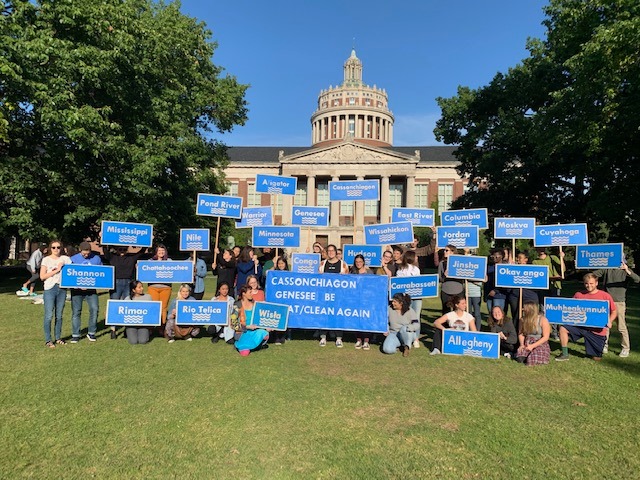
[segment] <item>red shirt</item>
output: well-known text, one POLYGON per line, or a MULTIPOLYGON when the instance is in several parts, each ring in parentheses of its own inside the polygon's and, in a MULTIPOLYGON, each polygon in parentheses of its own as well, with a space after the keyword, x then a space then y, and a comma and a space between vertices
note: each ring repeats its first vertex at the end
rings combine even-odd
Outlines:
MULTIPOLYGON (((601 290, 597 290, 593 293, 589 293, 585 291, 575 293, 573 298, 577 299, 594 300, 603 300, 608 301, 609 305, 609 314, 616 311, 616 306, 614 301, 610 294, 601 290)), ((607 327, 603 328, 589 328, 596 334, 602 336, 606 336, 608 328, 607 327)))

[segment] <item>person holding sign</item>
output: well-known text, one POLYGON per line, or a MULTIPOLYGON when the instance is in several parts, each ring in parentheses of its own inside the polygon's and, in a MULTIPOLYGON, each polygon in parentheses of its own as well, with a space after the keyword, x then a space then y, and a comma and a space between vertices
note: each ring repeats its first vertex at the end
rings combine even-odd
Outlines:
POLYGON ((177 302, 180 300, 196 300, 191 295, 192 290, 190 284, 181 284, 177 297, 174 299, 169 307, 165 329, 165 334, 168 339, 168 343, 172 343, 175 342, 175 337, 189 341, 190 341, 199 334, 200 330, 199 328, 189 326, 183 327, 176 325, 177 307, 177 302))
POLYGON ((501 351, 506 358, 511 358, 515 354, 518 338, 514 325, 510 318, 506 317, 503 309, 499 306, 494 306, 489 317, 490 333, 498 333, 500 338, 500 345, 501 351))
POLYGON ((193 251, 189 259, 194 262, 194 281, 192 295, 195 300, 200 300, 204 297, 205 285, 204 279, 206 278, 207 274, 207 268, 206 264, 203 259, 197 257, 197 253, 193 251))
MULTIPOLYGON (((349 273, 354 274, 373 274, 372 270, 366 266, 365 259, 362 254, 357 254, 354 258, 354 264, 350 269, 349 273)), ((356 340, 355 349, 359 350, 360 349, 367 351, 370 350, 369 337, 369 333, 359 332, 356 335, 356 340)))
MULTIPOLYGON (((562 288, 563 273, 565 269, 564 262, 564 252, 560 251, 560 257, 553 255, 548 255, 545 247, 536 247, 536 251, 538 258, 532 261, 532 265, 546 265, 549 270, 549 274, 550 288, 547 290, 537 290, 538 299, 539 305, 544 305, 544 297, 560 297, 562 288)), ((559 339, 557 325, 552 325, 552 335, 555 341, 559 339)))
MULTIPOLYGON (((96 289, 77 289, 73 288, 71 291, 72 315, 72 336, 71 343, 77 343, 80 338, 82 306, 85 299, 89 307, 89 315, 87 339, 91 342, 96 342, 98 308, 98 297, 96 289)), ((79 246, 80 252, 71 257, 72 264, 91 265, 103 265, 99 255, 92 251, 90 243, 84 241, 79 246)))
POLYGON ((235 346, 241 356, 245 357, 250 355, 251 351, 255 351, 265 347, 269 339, 269 330, 263 329, 252 324, 252 320, 254 305, 254 300, 251 293, 251 288, 247 285, 240 287, 239 294, 240 298, 236 304, 239 316, 239 323, 241 330, 240 337, 235 341, 235 346))
POLYGON ((222 335, 226 343, 233 343, 235 330, 231 326, 231 315, 235 301, 233 297, 228 294, 231 292, 230 285, 226 282, 218 283, 218 288, 215 296, 210 300, 215 301, 222 301, 227 302, 228 312, 227 319, 229 323, 225 326, 211 325, 207 327, 207 333, 212 334, 211 341, 213 343, 217 343, 221 335, 222 335))
MULTIPOLYGON (((150 336, 149 328, 145 327, 126 327, 125 332, 127 340, 131 345, 140 344, 146 344, 149 342, 150 336)), ((136 280, 130 281, 129 290, 129 294, 124 300, 137 301, 153 301, 150 295, 144 293, 144 286, 142 282, 136 280)))
POLYGON ((420 321, 415 317, 415 313, 411 308, 411 296, 401 293, 397 293, 392 298, 391 305, 388 310, 389 320, 389 325, 388 332, 384 334, 386 338, 383 343, 382 349, 385 354, 394 354, 397 348, 400 348, 404 357, 408 357, 412 343, 419 338, 420 326, 420 321))
POLYGON ((489 314, 490 316, 494 306, 500 306, 504 311, 506 302, 506 296, 504 292, 495 286, 496 265, 503 263, 504 256, 503 249, 494 249, 491 253, 487 270, 487 280, 484 287, 484 299, 486 303, 489 314))
POLYGON ((457 248, 452 245, 446 245, 443 252, 444 256, 443 260, 439 263, 438 268, 439 281, 441 289, 440 296, 442 304, 442 314, 445 315, 450 311, 449 304, 450 300, 455 296, 464 296, 464 284, 462 280, 448 278, 447 274, 448 256, 457 254, 457 248))
MULTIPOLYGON (((327 258, 321 262, 319 269, 320 273, 348 274, 348 267, 345 262, 338 258, 337 253, 337 247, 331 243, 326 249, 327 258)), ((342 348, 343 346, 342 338, 343 332, 341 331, 335 331, 336 341, 335 343, 337 348, 342 348)), ((324 330, 319 331, 320 339, 319 346, 323 347, 326 346, 326 339, 327 331, 324 330)))
POLYGON ((377 268, 376 273, 378 275, 386 275, 389 277, 395 276, 396 272, 396 265, 393 259, 392 251, 388 250, 385 250, 382 255, 381 266, 377 268))
POLYGON ((519 347, 516 354, 516 358, 519 362, 524 363, 529 366, 548 364, 550 357, 550 348, 548 340, 550 336, 551 328, 547 318, 539 312, 539 306, 537 302, 526 302, 523 306, 523 313, 520 324, 520 329, 518 337, 519 341, 519 347))
POLYGON ((448 326, 448 328, 463 331, 476 331, 475 318, 466 311, 467 307, 466 299, 462 296, 454 295, 449 300, 448 305, 451 311, 438 318, 434 323, 433 349, 430 355, 436 355, 441 354, 442 346, 442 333, 445 329, 445 322, 448 326))
MULTIPOLYGON (((420 270, 416 263, 416 255, 414 250, 406 250, 402 256, 400 264, 397 266, 396 277, 409 277, 420 276, 420 270)), ((420 323, 421 313, 423 303, 421 298, 414 298, 411 303, 411 307, 420 323)), ((420 348, 420 343, 417 337, 416 338, 413 345, 414 348, 420 348)), ((418 329, 418 334, 420 333, 418 329)))
POLYGON ((212 266, 213 273, 217 278, 217 288, 219 288, 222 283, 226 283, 231 287, 235 286, 236 270, 236 260, 233 251, 229 249, 225 249, 221 252, 216 246, 214 259, 212 266))
MULTIPOLYGON (((154 301, 161 301, 162 305, 161 315, 162 329, 166 323, 167 313, 167 306, 168 306, 172 291, 172 285, 165 283, 156 283, 148 285, 148 293, 154 301)), ((171 259, 168 255, 168 251, 165 245, 159 243, 156 247, 154 255, 150 260, 153 261, 170 261, 171 259)))
POLYGON ((53 240, 50 244, 50 254, 43 258, 40 269, 40 278, 44 283, 44 292, 43 296, 44 306, 44 327, 45 345, 49 348, 55 348, 56 344, 61 345, 65 344, 61 337, 62 335, 62 320, 66 297, 66 290, 60 288, 61 276, 61 270, 64 265, 71 264, 71 259, 67 256, 62 254, 62 242, 58 240, 53 240), (55 344, 52 342, 51 333, 51 323, 55 313, 55 344))
POLYGON ((255 275, 259 278, 262 274, 262 267, 260 264, 257 256, 255 256, 253 248, 249 246, 245 246, 242 250, 238 259, 236 266, 237 271, 236 290, 239 297, 240 288, 246 284, 248 276, 251 274, 255 275))
POLYGON ((249 275, 247 278, 246 284, 251 288, 251 292, 254 302, 261 301, 265 301, 265 293, 262 289, 256 275, 249 275))

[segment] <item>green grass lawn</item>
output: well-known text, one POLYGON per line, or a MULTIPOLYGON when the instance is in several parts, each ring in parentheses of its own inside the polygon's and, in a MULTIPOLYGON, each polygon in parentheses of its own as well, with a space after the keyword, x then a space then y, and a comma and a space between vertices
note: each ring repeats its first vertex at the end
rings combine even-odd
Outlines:
MULTIPOLYGON (((396 478, 561 479, 640 478, 640 429, 638 423, 640 406, 639 291, 632 290, 627 312, 633 353, 625 360, 609 352, 600 364, 582 357, 584 347, 571 345, 571 361, 531 369, 503 358, 498 361, 444 356, 430 357, 428 348, 413 349, 409 357, 383 355, 375 348, 368 352, 355 350, 349 340, 340 351, 331 344, 322 350, 309 334, 244 358, 223 342, 214 345, 206 338, 170 343, 157 338, 146 346, 130 346, 124 338, 111 341, 102 321, 107 295, 101 295, 99 340, 45 349, 42 330, 43 307, 15 297, 14 292, 26 278, 20 269, 0 279, 0 317, 2 336, 0 355, 0 478, 396 478)), ((423 311, 423 340, 430 347, 430 326, 440 306, 436 300, 428 300, 423 311)), ((62 336, 70 336, 71 304, 67 301, 62 336)), ((619 336, 613 333, 610 350, 619 353, 619 336)), ((210 298, 215 280, 208 278, 206 298, 210 298)), ((86 332, 87 315, 84 311, 83 328, 86 332)))

